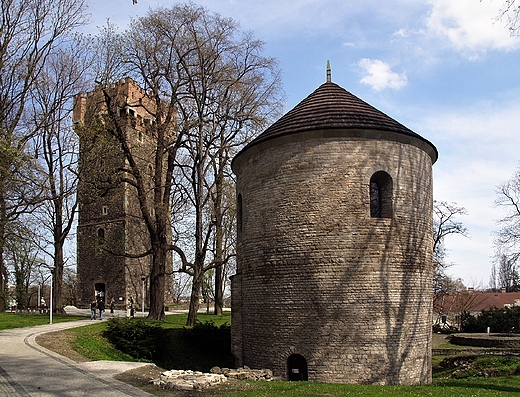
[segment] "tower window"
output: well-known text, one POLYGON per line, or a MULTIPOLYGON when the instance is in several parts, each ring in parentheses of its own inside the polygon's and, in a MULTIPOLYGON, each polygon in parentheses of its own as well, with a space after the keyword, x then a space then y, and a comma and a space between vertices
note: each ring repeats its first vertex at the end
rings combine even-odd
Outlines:
POLYGON ((370 216, 373 218, 391 218, 393 211, 393 182, 391 176, 387 173, 383 171, 378 171, 371 176, 370 183, 370 216))
POLYGON ((107 206, 103 206, 102 209, 102 215, 108 215, 108 208, 107 206))
POLYGON ((104 243, 105 235, 105 230, 103 228, 99 228, 97 233, 98 237, 98 244, 100 244, 100 245, 104 243))

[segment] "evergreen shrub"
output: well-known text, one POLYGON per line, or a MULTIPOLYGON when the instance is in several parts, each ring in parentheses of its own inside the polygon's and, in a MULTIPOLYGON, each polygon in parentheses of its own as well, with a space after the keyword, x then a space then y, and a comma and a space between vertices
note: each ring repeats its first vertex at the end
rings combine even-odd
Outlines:
POLYGON ((103 332, 103 336, 119 350, 132 356, 137 359, 152 360, 157 352, 162 338, 163 332, 161 325, 154 323, 148 322, 143 319, 122 319, 114 318, 107 321, 107 329, 103 332))

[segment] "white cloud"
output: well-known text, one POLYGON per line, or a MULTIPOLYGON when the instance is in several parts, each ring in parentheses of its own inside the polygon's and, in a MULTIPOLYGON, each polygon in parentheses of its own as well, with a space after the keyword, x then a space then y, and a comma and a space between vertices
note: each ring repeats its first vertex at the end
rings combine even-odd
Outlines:
POLYGON ((392 71, 389 64, 377 59, 371 59, 363 58, 357 64, 363 69, 366 74, 360 81, 365 84, 371 86, 374 90, 379 91, 386 88, 399 89, 407 85, 408 80, 405 73, 399 74, 392 71))
POLYGON ((495 23, 502 1, 482 0, 428 0, 432 7, 427 20, 427 27, 429 32, 436 36, 447 38, 453 47, 459 50, 483 51, 492 49, 507 50, 512 50, 520 47, 520 41, 515 37, 511 37, 508 30, 500 21, 495 23))

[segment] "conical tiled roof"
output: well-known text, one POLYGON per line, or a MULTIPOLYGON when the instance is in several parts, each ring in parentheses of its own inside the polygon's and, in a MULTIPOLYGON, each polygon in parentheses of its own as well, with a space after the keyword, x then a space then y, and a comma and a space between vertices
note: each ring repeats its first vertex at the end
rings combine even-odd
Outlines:
POLYGON ((287 135, 316 130, 346 130, 350 129, 380 131, 390 132, 389 136, 403 138, 398 140, 406 142, 417 141, 422 142, 421 146, 427 145, 433 163, 437 158, 437 151, 433 144, 398 122, 334 83, 328 81, 318 88, 246 146, 238 156, 249 148, 267 140, 287 135))

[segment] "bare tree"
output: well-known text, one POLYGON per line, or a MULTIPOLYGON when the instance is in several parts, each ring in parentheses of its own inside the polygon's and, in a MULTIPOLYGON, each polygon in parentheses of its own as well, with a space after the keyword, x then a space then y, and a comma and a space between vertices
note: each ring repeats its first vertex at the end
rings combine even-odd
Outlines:
POLYGON ((500 289, 505 289, 506 292, 514 292, 520 290, 520 275, 517 266, 516 262, 503 253, 498 258, 493 265, 493 267, 498 266, 496 273, 497 283, 497 287, 500 289))
POLYGON ((83 90, 88 76, 88 71, 91 65, 92 53, 86 40, 80 36, 76 36, 70 42, 55 50, 49 57, 48 61, 42 70, 42 76, 32 87, 32 99, 30 110, 33 126, 39 132, 34 138, 35 157, 40 158, 41 170, 45 181, 44 202, 37 214, 42 226, 47 230, 50 239, 43 240, 48 244, 41 247, 53 260, 55 270, 53 295, 54 311, 63 312, 62 287, 65 260, 64 255, 64 245, 73 225, 76 213, 77 203, 76 199, 78 142, 72 127, 71 114, 73 106, 73 98, 76 93, 83 90))
POLYGON ((496 232, 495 244, 498 258, 504 255, 513 263, 516 263, 520 257, 520 166, 514 173, 512 177, 507 181, 499 185, 496 190, 497 198, 495 201, 495 205, 505 210, 505 216, 497 222, 500 227, 496 232))
MULTIPOLYGON (((216 180, 213 201, 215 221, 215 231, 213 249, 213 256, 215 264, 215 274, 214 287, 215 291, 214 310, 214 315, 222 315, 224 304, 224 294, 226 287, 226 281, 230 274, 231 267, 235 264, 236 252, 236 199, 234 179, 224 173, 216 180)), ((219 167, 214 168, 215 175, 219 174, 219 167)), ((222 158, 216 157, 215 160, 222 161, 222 158)))
POLYGON ((182 137, 181 151, 189 161, 177 163, 187 184, 182 183, 193 211, 194 232, 190 239, 193 253, 192 258, 179 244, 173 247, 182 260, 181 269, 192 277, 192 289, 190 297, 190 307, 187 325, 195 325, 204 273, 210 269, 221 266, 229 259, 218 253, 213 259, 209 254, 213 235, 217 225, 222 222, 222 212, 214 212, 214 202, 220 200, 224 174, 229 166, 230 157, 235 149, 247 141, 246 137, 266 124, 279 111, 280 97, 280 78, 274 59, 262 56, 263 43, 253 38, 251 34, 242 34, 234 21, 209 12, 203 8, 189 4, 178 6, 150 15, 148 20, 169 39, 168 46, 175 55, 176 83, 172 92, 178 112, 178 127, 182 137))
POLYGON ((41 77, 41 73, 49 56, 71 31, 86 22, 85 5, 83 0, 3 0, 0 6, 2 24, 0 30, 0 134, 2 147, 0 158, 0 311, 5 309, 5 281, 6 271, 3 257, 6 225, 27 209, 29 199, 28 192, 12 191, 13 169, 23 156, 27 140, 36 132, 27 129, 24 123, 25 105, 31 101, 31 86, 41 77))
POLYGON ((446 249, 444 243, 446 237, 453 234, 457 234, 468 237, 468 232, 466 227, 461 222, 456 219, 459 216, 468 214, 464 207, 460 207, 455 203, 450 203, 443 201, 434 201, 433 212, 434 210, 434 238, 433 247, 434 253, 433 257, 434 263, 434 290, 437 294, 442 293, 449 293, 445 286, 451 285, 450 279, 445 272, 447 267, 452 266, 446 262, 446 249))
POLYGON ((77 275, 75 271, 71 268, 64 268, 63 278, 62 299, 64 304, 67 305, 77 306, 77 275))
POLYGON ((27 308, 29 305, 29 287, 34 272, 39 263, 40 251, 35 242, 38 238, 37 230, 38 228, 31 224, 29 216, 25 216, 19 222, 11 222, 9 226, 10 232, 5 247, 5 255, 6 265, 11 271, 12 278, 15 286, 15 296, 17 308, 27 308))
POLYGON ((150 239, 150 250, 139 255, 152 255, 150 278, 150 318, 159 319, 164 317, 164 282, 166 275, 166 261, 170 250, 174 250, 181 259, 180 271, 188 273, 193 279, 188 325, 195 325, 202 279, 205 271, 217 265, 208 255, 215 227, 212 203, 216 175, 212 174, 212 160, 220 141, 220 135, 224 133, 229 147, 237 146, 237 136, 251 134, 253 126, 263 125, 275 112, 280 102, 280 80, 275 60, 261 56, 263 45, 249 34, 241 34, 235 22, 191 4, 151 10, 146 16, 133 21, 128 31, 110 41, 102 58, 106 72, 98 74, 107 81, 100 81, 104 94, 108 118, 104 124, 121 146, 129 166, 123 170, 123 180, 135 188, 150 239), (153 107, 146 110, 153 114, 155 123, 150 131, 157 145, 154 155, 153 198, 148 199, 140 168, 123 130, 118 124, 118 109, 127 104, 121 96, 115 100, 108 87, 121 70, 116 69, 121 64, 125 64, 125 72, 145 89, 147 97, 154 101, 153 107), (186 244, 171 244, 168 238, 170 219, 176 220, 177 214, 169 212, 179 204, 192 215, 193 228, 186 244))
POLYGON ((516 1, 517 0, 505 0, 501 7, 498 15, 496 19, 497 21, 501 21, 505 19, 506 25, 510 31, 511 35, 516 35, 519 33, 520 25, 520 7, 516 1))

